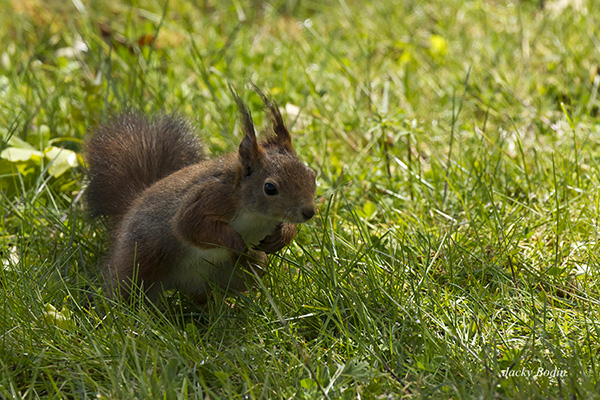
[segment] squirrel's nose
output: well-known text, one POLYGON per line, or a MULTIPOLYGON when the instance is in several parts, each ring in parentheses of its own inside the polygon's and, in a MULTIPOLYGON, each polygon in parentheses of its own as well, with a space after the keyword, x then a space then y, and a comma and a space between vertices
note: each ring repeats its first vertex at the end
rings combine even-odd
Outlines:
POLYGON ((314 215, 315 213, 315 208, 313 207, 307 207, 301 210, 302 214, 306 221, 310 220, 314 215))

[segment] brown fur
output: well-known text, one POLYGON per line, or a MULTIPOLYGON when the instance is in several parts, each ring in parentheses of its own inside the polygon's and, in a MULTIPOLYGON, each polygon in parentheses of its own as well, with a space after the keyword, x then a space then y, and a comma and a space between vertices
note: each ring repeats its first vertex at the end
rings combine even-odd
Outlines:
POLYGON ((237 152, 212 160, 202 161, 201 145, 187 124, 173 117, 162 117, 152 122, 141 116, 129 113, 98 129, 88 143, 87 150, 90 167, 90 180, 87 197, 93 215, 104 215, 113 221, 113 241, 107 264, 104 268, 108 290, 129 297, 132 282, 142 286, 151 299, 155 299, 162 290, 176 288, 185 291, 197 301, 204 302, 212 286, 242 290, 251 279, 248 268, 263 271, 267 263, 266 253, 277 252, 292 241, 296 233, 295 224, 307 221, 315 214, 315 174, 298 159, 292 146, 291 138, 275 104, 257 89, 264 101, 271 118, 275 135, 262 144, 257 141, 250 112, 236 94, 232 93, 240 111, 243 137, 237 152), (277 195, 267 194, 266 183, 277 187, 277 195))
POLYGON ((151 120, 139 113, 127 112, 120 115, 112 121, 97 128, 95 133, 86 143, 87 161, 89 165, 89 182, 86 192, 87 200, 92 216, 110 215, 115 221, 119 219, 129 207, 131 202, 144 190, 157 181, 187 166, 198 163, 204 159, 202 145, 198 138, 194 135, 190 124, 176 116, 164 115, 151 120))

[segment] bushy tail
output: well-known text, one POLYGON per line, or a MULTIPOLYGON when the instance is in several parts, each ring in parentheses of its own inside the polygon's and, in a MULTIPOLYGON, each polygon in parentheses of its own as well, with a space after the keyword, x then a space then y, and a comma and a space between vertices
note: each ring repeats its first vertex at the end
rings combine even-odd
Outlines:
POLYGON ((86 144, 87 159, 89 166, 89 183, 86 190, 87 202, 92 216, 106 216, 117 224, 141 192, 157 181, 187 166, 200 162, 203 158, 203 146, 194 133, 189 123, 172 115, 164 115, 151 120, 141 114, 129 112, 120 115, 109 123, 99 126, 86 144))

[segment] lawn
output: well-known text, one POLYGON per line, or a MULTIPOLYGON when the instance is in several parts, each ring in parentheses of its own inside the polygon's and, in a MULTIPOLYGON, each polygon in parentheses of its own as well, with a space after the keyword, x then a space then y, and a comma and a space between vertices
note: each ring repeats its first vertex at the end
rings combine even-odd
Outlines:
POLYGON ((384 398, 600 398, 600 242, 600 98, 600 9, 592 1, 481 0, 329 1, 182 1, 0 0, 0 305, 0 398, 140 399, 207 398, 379 399, 384 398), (99 268, 108 243, 104 222, 90 219, 84 202, 85 170, 84 139, 93 127, 121 110, 135 108, 149 113, 176 112, 192 120, 211 155, 235 151, 241 138, 236 107, 227 85, 233 83, 249 106, 258 125, 267 126, 260 99, 250 88, 249 80, 273 94, 291 128, 297 153, 317 172, 318 215, 302 227, 296 241, 270 259, 271 265, 258 286, 238 296, 219 291, 202 307, 182 295, 170 292, 168 302, 157 308, 145 302, 129 308, 104 296, 99 268))

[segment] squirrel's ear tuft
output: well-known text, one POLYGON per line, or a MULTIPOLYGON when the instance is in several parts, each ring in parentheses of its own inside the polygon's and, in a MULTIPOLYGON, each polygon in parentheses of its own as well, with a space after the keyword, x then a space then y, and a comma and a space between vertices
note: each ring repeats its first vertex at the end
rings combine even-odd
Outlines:
POLYGON ((245 170, 245 175, 249 175, 255 167, 257 162, 262 156, 262 151, 256 138, 254 125, 250 111, 243 102, 235 90, 235 89, 230 83, 229 88, 240 113, 240 124, 244 136, 240 144, 239 149, 240 160, 245 170))
POLYGON ((262 99, 267 109, 267 112, 272 123, 275 134, 275 142, 293 153, 294 151, 291 139, 291 136, 284 122, 278 107, 275 101, 271 97, 266 95, 252 82, 250 82, 253 88, 259 95, 262 99))

